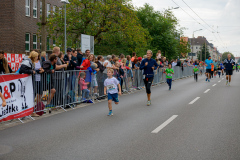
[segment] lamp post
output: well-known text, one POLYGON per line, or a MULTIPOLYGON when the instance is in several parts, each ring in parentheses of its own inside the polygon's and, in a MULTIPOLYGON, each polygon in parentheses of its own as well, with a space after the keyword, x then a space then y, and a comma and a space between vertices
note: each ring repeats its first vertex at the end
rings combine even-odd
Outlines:
MULTIPOLYGON (((193 58, 193 51, 192 40, 192 38, 190 42, 191 42, 190 46, 191 45, 192 52, 191 50, 192 54, 192 60, 193 58)), ((198 31, 201 31, 203 29, 198 29, 200 30, 193 31, 193 39, 194 37, 194 33, 198 31)))
POLYGON ((65 7, 64 12, 65 12, 64 25, 64 38, 65 36, 64 43, 64 49, 66 55, 67 51, 66 44, 67 46, 66 42, 67 44, 66 31, 66 4, 69 4, 69 1, 67 0, 61 0, 61 3, 64 3, 64 9, 65 7))
MULTIPOLYGON (((176 8, 167 9, 166 11, 174 10, 175 9, 179 9, 179 7, 174 7, 176 8)), ((166 18, 166 14, 164 12, 164 18, 166 18)))

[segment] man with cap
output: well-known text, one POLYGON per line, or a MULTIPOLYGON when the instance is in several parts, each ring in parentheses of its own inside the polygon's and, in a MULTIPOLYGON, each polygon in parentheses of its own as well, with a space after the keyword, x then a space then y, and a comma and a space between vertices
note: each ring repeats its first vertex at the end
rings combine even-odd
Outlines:
POLYGON ((72 49, 71 48, 67 48, 67 53, 64 57, 64 61, 68 63, 69 64, 71 60, 72 54, 72 49))
POLYGON ((212 61, 211 56, 208 56, 208 59, 205 60, 206 72, 207 76, 206 81, 210 82, 211 72, 211 66, 213 63, 213 59, 212 61))

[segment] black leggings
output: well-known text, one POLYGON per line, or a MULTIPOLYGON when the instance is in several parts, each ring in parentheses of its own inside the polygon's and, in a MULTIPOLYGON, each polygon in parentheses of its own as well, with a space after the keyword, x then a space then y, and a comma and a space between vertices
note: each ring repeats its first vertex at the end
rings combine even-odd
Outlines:
POLYGON ((148 94, 152 93, 151 92, 151 86, 153 81, 153 77, 149 77, 151 78, 145 78, 144 81, 147 95, 148 94))

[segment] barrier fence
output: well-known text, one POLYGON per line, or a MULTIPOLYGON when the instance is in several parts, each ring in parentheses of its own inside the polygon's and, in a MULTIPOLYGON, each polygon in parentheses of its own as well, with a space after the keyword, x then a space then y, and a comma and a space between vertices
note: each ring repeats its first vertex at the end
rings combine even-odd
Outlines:
MULTIPOLYGON (((50 113, 54 110, 63 109, 65 112, 67 108, 72 108, 73 110, 75 106, 82 103, 94 103, 101 100, 105 99, 106 97, 104 94, 104 81, 107 77, 106 72, 94 72, 78 70, 74 70, 70 71, 56 71, 53 73, 48 73, 36 74, 32 76, 33 90, 34 114, 42 115, 46 112, 50 113)), ((119 80, 123 93, 129 94, 135 90, 139 90, 144 88, 143 71, 135 69, 133 70, 128 70, 124 69, 124 75, 120 76, 119 71, 114 69, 114 76, 119 80)), ((173 76, 173 80, 175 80, 188 77, 193 76, 193 67, 181 67, 175 66, 173 68, 174 72, 173 76)), ((154 71, 154 78, 153 85, 157 85, 166 82, 165 68, 159 68, 154 71)))

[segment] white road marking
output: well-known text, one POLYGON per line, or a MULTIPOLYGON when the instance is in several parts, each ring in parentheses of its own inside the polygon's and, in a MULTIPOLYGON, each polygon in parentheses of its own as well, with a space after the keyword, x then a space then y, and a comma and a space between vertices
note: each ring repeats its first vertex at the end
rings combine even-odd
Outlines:
POLYGON ((204 93, 208 93, 210 90, 211 89, 207 89, 204 93))
POLYGON ((189 103, 190 104, 194 104, 199 98, 200 100, 200 97, 196 97, 194 100, 189 103))
POLYGON ((221 79, 224 80, 224 78, 221 79))
POLYGON ((217 85, 218 84, 214 84, 213 87, 217 85))
POLYGON ((170 123, 176 118, 178 117, 178 115, 174 115, 171 117, 166 121, 154 130, 150 133, 158 133, 160 131, 170 123))
POLYGON ((220 84, 221 81, 222 80, 218 81, 220 84))

